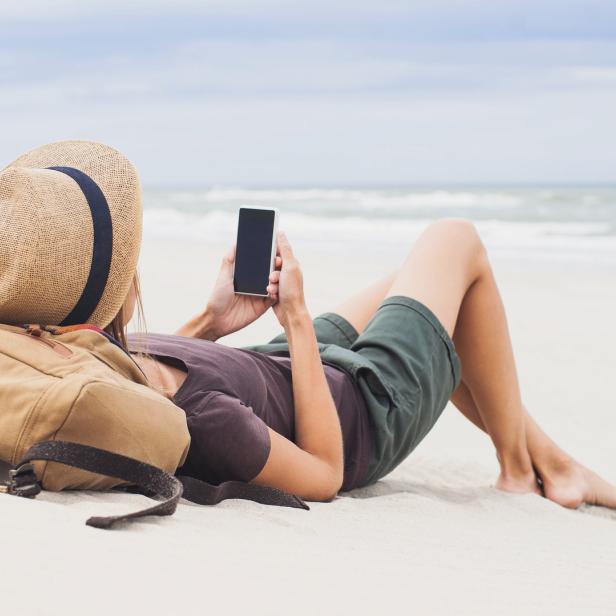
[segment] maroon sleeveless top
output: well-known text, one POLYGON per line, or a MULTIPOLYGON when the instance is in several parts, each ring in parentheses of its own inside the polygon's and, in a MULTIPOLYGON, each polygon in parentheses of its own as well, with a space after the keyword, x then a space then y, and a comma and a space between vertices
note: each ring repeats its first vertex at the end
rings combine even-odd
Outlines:
MULTIPOLYGON (((187 371, 187 376, 174 397, 174 403, 186 412, 191 444, 186 461, 180 472, 214 483, 232 479, 250 481, 261 471, 267 460, 271 444, 266 425, 295 443, 295 430, 291 362, 288 352, 259 352, 236 348, 210 341, 169 334, 128 334, 128 347, 131 352, 147 352, 159 360, 187 371)), ((325 375, 339 415, 343 438, 344 462, 344 478, 341 490, 348 490, 359 485, 366 474, 372 449, 369 419, 365 401, 352 376, 337 366, 323 362, 325 375)))

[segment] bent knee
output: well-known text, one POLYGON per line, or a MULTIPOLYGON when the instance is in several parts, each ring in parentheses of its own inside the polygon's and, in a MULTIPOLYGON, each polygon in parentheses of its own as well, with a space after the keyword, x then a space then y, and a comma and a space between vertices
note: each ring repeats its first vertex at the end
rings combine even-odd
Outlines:
POLYGON ((458 247, 460 250, 474 255, 485 256, 486 252, 485 247, 475 224, 470 220, 460 217, 447 217, 434 221, 429 225, 427 230, 431 230, 446 235, 448 240, 452 242, 454 246, 458 247))
POLYGON ((426 233, 435 233, 439 240, 445 243, 450 250, 454 251, 456 258, 465 263, 469 269, 475 272, 482 271, 489 266, 488 253, 474 223, 466 218, 452 218, 441 218, 429 224, 426 233))
POLYGON ((444 217, 436 220, 429 224, 428 229, 437 230, 457 237, 464 241, 480 241, 479 234, 475 225, 471 220, 460 217, 444 217))

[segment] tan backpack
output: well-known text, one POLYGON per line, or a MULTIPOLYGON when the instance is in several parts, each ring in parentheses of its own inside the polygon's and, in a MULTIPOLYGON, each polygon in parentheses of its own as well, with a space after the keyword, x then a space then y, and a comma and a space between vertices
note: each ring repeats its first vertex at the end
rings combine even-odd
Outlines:
POLYGON ((90 518, 86 524, 101 528, 110 528, 117 522, 147 515, 168 515, 173 513, 181 495, 200 504, 214 504, 226 498, 246 498, 263 503, 308 508, 299 498, 275 489, 230 480, 216 487, 189 477, 179 478, 172 476, 186 458, 190 441, 184 412, 169 400, 148 386, 146 376, 128 353, 100 330, 86 328, 60 333, 63 328, 53 326, 0 324, 0 460, 12 466, 8 481, 0 485, 0 492, 32 497, 42 488, 48 490, 80 489, 101 490, 134 485, 147 493, 165 499, 161 504, 139 512, 119 516, 90 518))

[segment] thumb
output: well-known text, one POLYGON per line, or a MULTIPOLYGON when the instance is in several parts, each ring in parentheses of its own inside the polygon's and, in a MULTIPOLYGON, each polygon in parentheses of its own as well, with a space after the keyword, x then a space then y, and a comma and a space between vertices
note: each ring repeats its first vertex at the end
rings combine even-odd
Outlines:
POLYGON ((277 241, 280 254, 284 263, 285 257, 290 259, 294 257, 293 251, 284 231, 279 231, 278 234, 277 241))
POLYGON ((235 259, 236 244, 235 242, 223 257, 221 269, 224 270, 232 270, 235 259))

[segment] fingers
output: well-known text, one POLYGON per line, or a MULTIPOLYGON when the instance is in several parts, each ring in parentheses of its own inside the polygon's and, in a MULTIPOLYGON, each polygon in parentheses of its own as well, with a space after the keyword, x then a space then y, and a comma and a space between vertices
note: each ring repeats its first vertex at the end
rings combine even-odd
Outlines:
POLYGON ((277 236, 277 255, 275 259, 275 269, 269 274, 267 291, 274 300, 278 300, 279 286, 281 275, 281 269, 284 263, 285 270, 295 272, 297 269, 301 277, 301 272, 299 272, 299 264, 294 254, 286 235, 283 231, 278 231, 277 236))
POLYGON ((284 232, 279 230, 277 237, 277 244, 279 252, 283 260, 289 259, 293 259, 294 257, 293 251, 289 242, 284 232))
POLYGON ((277 300, 278 298, 279 288, 279 284, 277 283, 270 282, 267 287, 266 289, 268 293, 273 300, 277 300))
POLYGON ((281 273, 280 270, 273 270, 269 275, 268 281, 267 292, 271 295, 277 297, 278 294, 280 277, 281 273))
POLYGON ((270 273, 268 281, 267 292, 276 299, 278 295, 280 276, 281 273, 280 270, 275 270, 270 273))
POLYGON ((235 258, 236 247, 236 243, 233 243, 229 250, 225 254, 223 258, 223 263, 227 264, 231 264, 234 262, 235 258))
POLYGON ((267 291, 272 298, 277 298, 278 294, 278 288, 279 288, 277 284, 272 284, 270 283, 267 287, 267 291))
POLYGON ((272 284, 277 286, 280 280, 281 272, 280 270, 274 270, 269 274, 268 281, 269 284, 272 284))
POLYGON ((276 271, 272 271, 269 275, 269 282, 274 283, 278 283, 280 279, 280 274, 282 273, 278 270, 274 270, 276 271))

